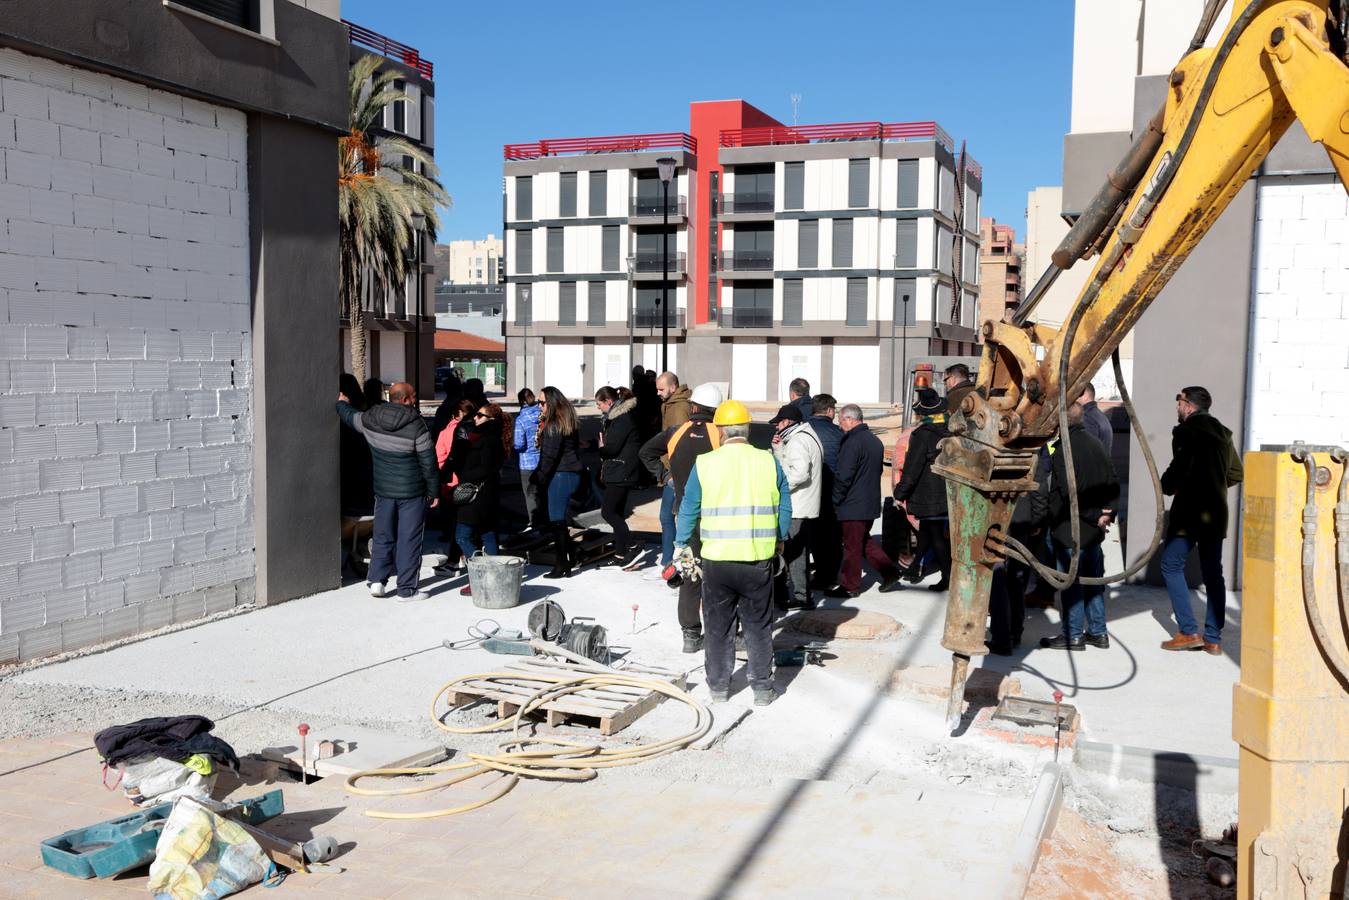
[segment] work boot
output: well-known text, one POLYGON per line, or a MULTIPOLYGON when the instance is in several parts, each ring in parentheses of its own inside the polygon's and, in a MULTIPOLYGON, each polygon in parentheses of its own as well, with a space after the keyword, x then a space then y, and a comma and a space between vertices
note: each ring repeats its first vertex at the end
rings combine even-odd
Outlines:
POLYGON ((702 629, 695 626, 683 628, 683 645, 682 652, 688 654, 697 653, 703 649, 704 641, 702 629))
POLYGON ((1085 643, 1100 649, 1109 649, 1110 643, 1108 633, 1104 633, 1098 634, 1086 633, 1083 638, 1085 643))
POLYGON ((570 533, 565 523, 552 523, 555 562, 552 569, 543 576, 549 579, 557 579, 569 577, 572 571, 571 551, 571 542, 570 533))
POLYGON ((1160 644, 1161 649, 1172 651, 1196 650, 1202 648, 1204 643, 1201 637, 1197 634, 1189 634, 1179 633, 1171 639, 1160 644))
POLYGON ((1085 641, 1080 637, 1076 639, 1070 639, 1062 634, 1051 638, 1047 637, 1040 639, 1040 647, 1044 649, 1065 649, 1071 651, 1081 651, 1085 650, 1085 641))
POLYGON ((832 599, 855 599, 858 595, 856 592, 850 591, 840 585, 836 585, 825 591, 825 596, 832 599))
POLYGON ((903 585, 900 577, 893 577, 884 579, 878 590, 882 593, 887 593, 902 590, 903 585))
POLYGON ((730 691, 728 687, 725 689, 710 689, 710 695, 712 703, 721 703, 728 702, 730 698, 730 691))
POLYGON ((760 707, 770 705, 779 696, 774 687, 770 686, 766 688, 753 688, 753 705, 760 707))

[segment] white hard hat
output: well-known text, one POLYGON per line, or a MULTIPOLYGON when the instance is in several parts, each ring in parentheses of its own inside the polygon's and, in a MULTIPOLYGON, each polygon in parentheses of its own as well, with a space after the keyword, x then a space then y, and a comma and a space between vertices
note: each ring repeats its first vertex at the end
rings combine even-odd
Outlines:
POLYGON ((711 410, 719 406, 723 401, 722 391, 716 385, 709 383, 705 383, 696 387, 691 394, 690 401, 699 406, 711 410))

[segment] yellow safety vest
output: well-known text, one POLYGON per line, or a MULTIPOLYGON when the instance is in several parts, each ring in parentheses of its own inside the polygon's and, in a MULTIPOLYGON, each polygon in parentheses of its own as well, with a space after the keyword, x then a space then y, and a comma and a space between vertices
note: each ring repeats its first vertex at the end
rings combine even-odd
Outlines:
POLYGON ((780 497, 777 484, 777 466, 772 453, 738 442, 726 444, 714 451, 699 456, 695 463, 702 495, 699 529, 702 557, 722 561, 757 561, 774 557, 778 538, 778 517, 780 497))

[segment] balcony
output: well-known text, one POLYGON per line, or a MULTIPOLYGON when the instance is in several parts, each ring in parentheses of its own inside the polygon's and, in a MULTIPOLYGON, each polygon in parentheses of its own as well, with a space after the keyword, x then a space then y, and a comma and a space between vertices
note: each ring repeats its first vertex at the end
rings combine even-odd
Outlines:
POLYGON ((697 139, 686 133, 676 132, 543 140, 531 143, 504 144, 504 159, 509 160, 524 160, 565 155, 624 153, 652 151, 665 149, 682 150, 692 153, 697 153, 697 139))
POLYGON ((772 310, 768 308, 755 307, 739 308, 733 306, 721 308, 719 321, 722 327, 733 328, 772 328, 774 324, 772 310))
MULTIPOLYGON (((633 280, 662 280, 667 271, 663 254, 656 252, 640 252, 628 257, 628 273, 633 280)), ((686 254, 682 252, 670 254, 668 260, 668 273, 671 278, 683 278, 687 272, 686 254)))
MULTIPOLYGON (((662 325, 661 309, 643 308, 634 310, 633 315, 633 327, 640 329, 660 329, 662 325)), ((685 311, 681 309, 672 309, 669 313, 668 329, 673 330, 685 328, 685 311)))
POLYGON ((433 75, 433 64, 428 60, 421 58, 418 50, 393 40, 383 35, 346 20, 341 20, 348 30, 349 42, 373 50, 386 58, 400 62, 415 70, 425 79, 431 79, 433 75))
POLYGON ((770 277, 774 266, 772 251, 732 251, 734 252, 719 254, 719 269, 722 278, 748 277, 761 278, 770 277))
POLYGON ((664 204, 661 197, 635 197, 630 202, 629 225, 640 225, 663 224, 667 209, 670 223, 682 223, 687 217, 687 201, 684 195, 670 195, 668 205, 664 204))
POLYGON ((817 143, 829 143, 859 141, 884 141, 889 142, 923 140, 934 140, 950 151, 954 151, 954 140, 934 121, 900 123, 860 122, 799 126, 777 126, 721 130, 719 143, 722 148, 732 148, 817 143))
POLYGON ((772 193, 729 193, 720 195, 718 218, 723 221, 772 221, 776 198, 772 193))

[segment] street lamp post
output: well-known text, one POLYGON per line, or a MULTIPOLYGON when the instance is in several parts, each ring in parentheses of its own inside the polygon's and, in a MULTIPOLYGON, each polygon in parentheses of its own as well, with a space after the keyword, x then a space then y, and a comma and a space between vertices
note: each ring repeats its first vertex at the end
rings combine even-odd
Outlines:
POLYGON ((669 187, 676 168, 676 159, 665 157, 657 160, 658 174, 663 187, 663 214, 662 247, 663 274, 661 300, 662 372, 669 371, 668 346, 669 305, 668 300, 669 264, 668 228, 669 220, 669 187))
MULTIPOLYGON (((411 216, 413 230, 415 278, 414 283, 416 336, 414 346, 414 372, 411 382, 419 399, 421 395, 421 370, 420 365, 422 334, 422 317, 424 280, 422 276, 421 263, 423 256, 423 230, 425 219, 423 214, 414 212, 411 216)), ((435 392, 433 383, 432 398, 435 392)))
MULTIPOLYGON (((522 339, 523 349, 523 356, 525 363, 525 370, 523 374, 525 382, 521 387, 530 387, 529 383, 532 379, 532 357, 528 342, 528 329, 532 321, 532 308, 529 304, 531 289, 526 285, 522 285, 519 290, 520 301, 528 311, 528 315, 522 319, 523 331, 522 339)), ((520 319, 518 311, 516 316, 520 319)))
POLYGON ((907 379, 908 375, 907 366, 907 338, 908 316, 907 312, 910 299, 910 295, 906 293, 902 295, 902 360, 903 384, 900 403, 902 422, 907 405, 907 379))

